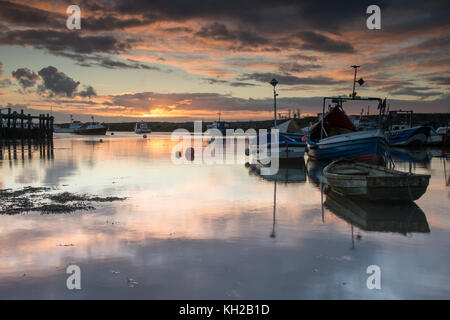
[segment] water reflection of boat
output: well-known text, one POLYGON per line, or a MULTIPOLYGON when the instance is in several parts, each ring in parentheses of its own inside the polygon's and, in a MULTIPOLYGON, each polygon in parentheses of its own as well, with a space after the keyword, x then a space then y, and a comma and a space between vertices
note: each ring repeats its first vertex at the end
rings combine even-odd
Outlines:
POLYGON ((390 155, 392 160, 402 162, 418 163, 423 165, 427 167, 431 160, 431 156, 427 151, 427 149, 416 149, 396 148, 390 148, 390 155))
POLYGON ((327 195, 324 205, 334 214, 354 226, 366 231, 389 232, 401 233, 405 235, 409 233, 429 233, 430 229, 424 212, 413 202, 399 203, 395 204, 377 203, 361 200, 357 200, 342 196, 330 190, 327 195))
POLYGON ((323 170, 329 163, 330 162, 317 160, 312 158, 308 158, 306 165, 307 173, 310 182, 312 182, 316 187, 320 187, 321 183, 327 185, 328 183, 325 176, 323 174, 323 170))
POLYGON ((337 192, 346 196, 357 197, 372 201, 376 200, 397 201, 413 201, 419 199, 425 192, 429 183, 430 175, 408 173, 373 165, 347 160, 338 160, 325 167, 323 173, 331 187, 337 192))
POLYGON ((151 133, 151 129, 147 124, 142 121, 140 123, 136 123, 135 128, 135 132, 136 134, 151 133))
POLYGON ((257 174, 265 180, 272 181, 277 181, 287 183, 297 183, 306 181, 306 168, 305 164, 304 159, 300 159, 297 163, 291 163, 281 164, 278 169, 277 173, 270 175, 261 175, 260 172, 263 165, 259 164, 260 163, 255 164, 251 164, 247 163, 246 165, 249 169, 249 173, 257 174))

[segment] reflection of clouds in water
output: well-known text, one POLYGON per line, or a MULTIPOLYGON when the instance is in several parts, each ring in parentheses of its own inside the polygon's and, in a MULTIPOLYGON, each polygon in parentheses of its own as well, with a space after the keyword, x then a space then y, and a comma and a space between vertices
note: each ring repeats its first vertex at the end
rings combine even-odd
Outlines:
POLYGON ((65 161, 58 161, 54 163, 54 165, 45 169, 45 175, 43 183, 46 185, 58 185, 62 179, 75 175, 77 171, 78 167, 77 163, 73 160, 69 160, 65 161))
POLYGON ((32 168, 26 168, 22 170, 20 174, 16 176, 15 181, 17 183, 26 184, 30 184, 35 182, 39 180, 39 175, 36 169, 32 168))
MULTIPOLYGON (((82 266, 84 283, 83 298, 213 299, 369 299, 392 298, 442 298, 445 293, 448 277, 434 277, 432 273, 446 274, 445 265, 435 266, 434 261, 440 257, 437 251, 427 254, 428 259, 419 263, 419 257, 415 254, 416 248, 409 247, 393 257, 390 249, 382 249, 380 244, 370 244, 359 250, 349 251, 346 239, 316 235, 296 241, 296 245, 281 246, 270 243, 263 245, 243 241, 188 239, 148 239, 138 245, 122 240, 116 246, 127 251, 128 255, 113 258, 99 257, 92 253, 85 257, 62 259, 62 265, 75 262, 82 266), (366 268, 372 264, 380 265, 382 274, 382 290, 368 290, 366 286, 366 268), (122 277, 132 277, 140 284, 131 291, 122 277), (421 274, 421 279, 409 280, 417 274, 421 274), (111 270, 121 271, 120 279, 111 270), (431 267, 423 272, 421 265, 431 267)), ((70 293, 62 284, 66 280, 64 268, 49 272, 41 277, 35 274, 33 282, 22 279, 4 282, 0 298, 22 297, 39 298, 64 297, 70 293)), ((70 252, 78 248, 59 248, 58 250, 70 252)))
MULTIPOLYGON (((446 206, 447 192, 442 176, 442 165, 433 160, 433 178, 428 191, 418 204, 426 212, 433 229, 432 234, 414 234, 412 238, 397 234, 354 230, 364 235, 354 251, 349 249, 353 242, 349 223, 325 208, 325 224, 322 220, 320 189, 321 165, 309 162, 307 182, 276 184, 276 239, 270 238, 273 226, 274 182, 251 176, 243 165, 217 166, 173 165, 170 156, 174 143, 168 137, 144 139, 130 135, 125 139, 84 142, 80 140, 55 140, 55 161, 47 163, 35 157, 32 163, 44 185, 55 185, 66 182, 74 192, 125 196, 130 197, 125 202, 98 204, 98 210, 89 213, 79 212, 68 215, 46 215, 30 214, 10 217, 0 214, 0 261, 4 262, 0 271, 0 298, 23 297, 73 297, 73 293, 65 289, 65 266, 72 263, 81 264, 87 289, 80 294, 87 298, 313 298, 392 298, 443 297, 448 290, 442 286, 449 281, 450 262, 445 244, 449 231, 446 206), (382 291, 372 291, 365 287, 367 265, 378 264, 382 270, 382 291), (140 284, 132 289, 128 288, 125 276, 134 278, 140 284), (112 274, 110 270, 119 270, 121 278, 112 274), (27 281, 30 274, 35 281, 27 281), (8 281, 8 275, 16 278, 8 281), (19 278, 25 272, 27 277, 19 278)), ((0 176, 8 187, 12 185, 11 180, 25 168, 16 165, 15 171, 0 167, 0 176)), ((298 172, 294 170, 285 173, 296 177, 298 172)))

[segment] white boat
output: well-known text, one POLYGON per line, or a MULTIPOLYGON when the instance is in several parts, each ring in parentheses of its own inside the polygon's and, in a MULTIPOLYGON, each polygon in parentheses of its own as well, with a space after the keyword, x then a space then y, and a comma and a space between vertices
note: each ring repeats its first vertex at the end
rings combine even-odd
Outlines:
POLYGON ((60 125, 54 125, 54 132, 57 133, 73 133, 83 125, 80 121, 74 121, 72 115, 70 115, 70 123, 68 127, 64 127, 60 125))
POLYGON ((136 134, 151 133, 151 129, 147 124, 142 121, 140 123, 136 123, 135 128, 135 132, 136 134))
POLYGON ((261 162, 265 164, 270 163, 270 160, 276 155, 280 161, 283 161, 303 159, 306 147, 306 142, 300 142, 290 137, 280 134, 279 135, 277 144, 271 141, 271 135, 269 132, 265 137, 260 135, 256 137, 249 142, 249 146, 247 154, 252 156, 257 162, 261 162))

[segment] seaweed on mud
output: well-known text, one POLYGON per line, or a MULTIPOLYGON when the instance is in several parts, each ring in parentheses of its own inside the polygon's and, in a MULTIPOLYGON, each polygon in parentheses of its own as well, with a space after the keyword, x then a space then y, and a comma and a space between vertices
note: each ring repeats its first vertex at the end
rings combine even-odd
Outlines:
POLYGON ((13 197, 19 197, 28 194, 33 194, 51 190, 51 188, 47 187, 34 187, 28 186, 28 187, 21 188, 23 189, 13 191, 12 189, 1 189, 0 192, 0 199, 8 198, 13 197))
POLYGON ((107 197, 91 196, 84 194, 75 194, 67 192, 63 192, 58 194, 48 195, 48 199, 58 203, 63 203, 80 201, 99 202, 105 202, 122 201, 126 199, 125 197, 111 197, 113 196, 107 197))
POLYGON ((78 194, 67 192, 55 193, 47 193, 55 188, 42 187, 26 187, 18 190, 6 189, 0 190, 0 214, 6 214, 10 215, 31 212, 39 212, 42 214, 50 214, 69 213, 81 210, 88 211, 97 209, 90 203, 95 202, 105 202, 122 201, 126 199, 121 197, 103 197, 84 194, 78 194))
POLYGON ((43 214, 66 213, 70 213, 79 210, 84 210, 88 211, 91 210, 95 210, 95 207, 82 203, 78 204, 50 204, 44 205, 37 207, 34 208, 34 211, 38 211, 42 213, 43 214))

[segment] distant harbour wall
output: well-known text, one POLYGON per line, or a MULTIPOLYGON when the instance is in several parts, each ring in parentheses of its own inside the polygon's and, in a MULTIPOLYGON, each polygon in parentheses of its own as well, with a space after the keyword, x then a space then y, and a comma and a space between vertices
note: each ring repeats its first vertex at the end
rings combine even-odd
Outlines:
MULTIPOLYGON (((427 114, 421 113, 414 113, 412 119, 413 125, 424 124, 431 125, 435 128, 449 125, 450 119, 450 114, 446 113, 431 113, 427 114)), ((154 122, 146 122, 154 132, 172 132, 177 129, 185 129, 191 132, 194 132, 194 122, 154 122)), ((268 129, 273 127, 273 120, 261 120, 259 121, 230 121, 230 129, 243 129, 244 131, 252 128, 257 130, 262 129, 268 129)), ((120 123, 106 123, 106 124, 110 131, 134 131, 136 122, 124 122, 120 123)), ((300 128, 307 127, 314 122, 318 121, 318 117, 305 117, 295 120, 300 128)), ((397 122, 402 123, 408 123, 409 120, 407 115, 399 114, 396 119, 397 122)), ((213 122, 209 121, 207 122, 203 122, 203 132, 213 122)), ((378 115, 363 116, 376 121, 378 120, 378 115)), ((352 115, 355 119, 359 119, 360 115, 352 115)), ((286 120, 281 118, 278 122, 280 124, 286 120)))

